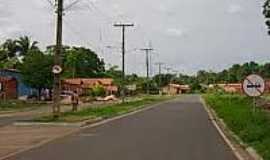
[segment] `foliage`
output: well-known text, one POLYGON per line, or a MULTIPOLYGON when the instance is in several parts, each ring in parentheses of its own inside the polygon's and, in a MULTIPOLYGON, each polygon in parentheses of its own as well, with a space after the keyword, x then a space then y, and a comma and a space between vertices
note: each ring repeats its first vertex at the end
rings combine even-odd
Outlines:
POLYGON ((255 112, 253 112, 252 100, 248 97, 237 95, 230 95, 219 93, 221 94, 209 94, 204 96, 207 103, 209 105, 215 110, 219 117, 223 119, 229 128, 237 135, 246 143, 252 146, 266 159, 270 159, 270 118, 269 113, 259 109, 255 112))
POLYGON ((268 26, 268 34, 270 34, 270 0, 265 0, 265 2, 263 6, 263 13, 266 19, 266 23, 265 21, 267 28, 268 26))
MULTIPOLYGON (((262 76, 266 79, 270 79, 270 63, 263 64, 259 64, 255 62, 248 62, 250 63, 239 64, 235 64, 231 67, 220 72, 209 71, 201 70, 197 72, 196 76, 190 76, 181 74, 177 77, 175 77, 170 81, 174 83, 185 84, 189 84, 191 87, 193 91, 200 91, 204 92, 207 87, 209 84, 226 83, 239 83, 248 75, 254 73, 258 74, 262 76)), ((168 79, 162 81, 162 85, 164 85, 168 83, 168 79)), ((158 84, 159 80, 158 76, 154 77, 154 79, 158 84)))
POLYGON ((16 100, 7 100, 5 101, 1 100, 0 103, 0 111, 20 111, 26 109, 33 108, 41 106, 37 104, 30 104, 24 101, 16 100))
POLYGON ((43 89, 48 88, 48 89, 52 88, 53 80, 53 75, 52 71, 53 63, 53 56, 51 55, 46 55, 41 52, 42 51, 36 50, 32 50, 31 49, 25 58, 24 62, 19 68, 23 76, 22 78, 23 78, 24 83, 31 87, 39 89, 43 89))
POLYGON ((82 47, 74 47, 67 49, 65 52, 63 61, 64 61, 65 72, 64 73, 64 77, 70 78, 73 77, 87 78, 92 77, 100 77, 101 73, 105 72, 105 64, 103 60, 98 57, 96 53, 95 54, 92 50, 82 47))
POLYGON ((97 86, 94 86, 90 92, 93 97, 102 97, 106 95, 106 91, 104 87, 100 85, 95 85, 97 86))
POLYGON ((163 87, 167 85, 171 82, 175 82, 174 81, 176 77, 176 75, 170 74, 159 74, 161 75, 157 75, 153 77, 153 80, 161 87, 163 87))
POLYGON ((28 54, 29 50, 39 50, 38 46, 37 48, 37 43, 39 42, 33 41, 35 42, 31 42, 31 40, 28 36, 24 36, 23 37, 19 37, 19 38, 14 40, 12 39, 7 39, 4 43, 0 45, 0 68, 18 68, 25 56, 28 54))
POLYGON ((26 36, 22 36, 24 37, 19 37, 19 39, 15 41, 17 45, 18 52, 20 56, 26 56, 30 50, 39 50, 39 48, 37 46, 38 42, 36 41, 34 41, 32 42, 30 37, 26 36))

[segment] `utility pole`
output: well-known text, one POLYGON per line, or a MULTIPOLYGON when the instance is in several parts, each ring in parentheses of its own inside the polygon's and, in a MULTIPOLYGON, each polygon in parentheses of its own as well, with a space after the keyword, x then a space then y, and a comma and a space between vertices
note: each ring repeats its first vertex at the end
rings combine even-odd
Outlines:
POLYGON ((122 74, 121 93, 122 101, 124 104, 125 98, 125 31, 126 27, 132 27, 135 25, 133 24, 128 24, 121 23, 117 24, 114 24, 114 27, 121 27, 122 29, 122 74))
POLYGON ((159 85, 160 95, 161 93, 161 88, 162 87, 161 84, 162 86, 161 82, 162 84, 161 80, 162 76, 161 78, 162 74, 161 76, 162 72, 162 65, 164 65, 164 63, 160 62, 156 63, 157 66, 158 64, 159 76, 159 85))
POLYGON ((63 70, 61 68, 61 63, 62 45, 62 36, 63 18, 63 6, 64 0, 55 0, 57 7, 56 13, 57 15, 56 34, 56 42, 54 60, 54 70, 53 68, 54 74, 53 93, 53 113, 54 117, 59 117, 60 113, 60 97, 61 89, 60 72, 57 71, 63 70))
POLYGON ((146 70, 147 78, 147 94, 149 94, 149 65, 150 67, 149 62, 149 52, 154 50, 151 48, 144 48, 142 49, 141 50, 141 51, 145 51, 146 55, 146 66, 147 72, 146 70))

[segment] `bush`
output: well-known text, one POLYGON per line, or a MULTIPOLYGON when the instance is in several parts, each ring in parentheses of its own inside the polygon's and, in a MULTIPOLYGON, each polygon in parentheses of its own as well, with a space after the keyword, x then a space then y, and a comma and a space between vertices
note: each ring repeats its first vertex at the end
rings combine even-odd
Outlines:
POLYGON ((106 91, 104 87, 100 85, 95 86, 93 89, 92 87, 91 94, 94 98, 95 97, 102 97, 106 95, 106 91))

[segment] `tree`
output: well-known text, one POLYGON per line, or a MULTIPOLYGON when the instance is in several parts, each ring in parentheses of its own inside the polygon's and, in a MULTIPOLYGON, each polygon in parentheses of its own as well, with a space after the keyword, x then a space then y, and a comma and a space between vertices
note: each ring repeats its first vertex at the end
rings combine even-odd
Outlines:
POLYGON ((0 67, 3 68, 16 68, 20 62, 19 63, 18 54, 18 47, 15 41, 11 39, 7 39, 0 47, 0 67))
POLYGON ((42 89, 50 89, 52 88, 53 80, 53 75, 52 71, 53 63, 53 56, 51 55, 46 55, 41 52, 42 51, 36 50, 30 50, 25 58, 24 63, 20 66, 20 70, 23 76, 22 77, 23 82, 29 86, 33 88, 34 88, 38 89, 39 93, 39 97, 40 97, 40 93, 42 89))
POLYGON ((1 49, 2 50, 4 51, 4 54, 6 54, 6 58, 9 59, 17 56, 18 48, 16 41, 11 39, 8 39, 2 44, 1 49))
POLYGON ((24 37, 20 37, 17 41, 16 39, 17 47, 18 51, 20 56, 25 56, 27 55, 29 50, 39 50, 38 45, 37 47, 38 42, 36 41, 31 42, 31 39, 27 36, 22 36, 24 37))
POLYGON ((82 47, 73 47, 71 48, 66 50, 66 52, 63 59, 64 63, 65 71, 64 76, 69 78, 72 77, 89 78, 94 77, 98 77, 102 76, 105 71, 105 64, 103 60, 98 57, 96 53, 89 49, 82 47))
POLYGON ((263 6, 263 15, 264 15, 266 19, 266 23, 265 21, 267 28, 268 26, 268 33, 270 36, 270 0, 266 0, 263 6))

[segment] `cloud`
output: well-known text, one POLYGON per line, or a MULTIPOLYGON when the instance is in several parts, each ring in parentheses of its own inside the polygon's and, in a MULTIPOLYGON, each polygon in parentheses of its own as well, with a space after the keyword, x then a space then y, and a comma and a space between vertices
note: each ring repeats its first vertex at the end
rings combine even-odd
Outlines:
POLYGON ((183 29, 177 28, 168 28, 166 31, 166 35, 176 37, 183 37, 187 35, 187 31, 183 29))
POLYGON ((0 37, 5 37, 7 38, 15 36, 19 34, 22 34, 24 32, 19 26, 11 25, 12 26, 4 27, 0 28, 0 37))
POLYGON ((229 7, 227 9, 227 13, 232 14, 238 14, 242 12, 243 12, 244 8, 243 10, 243 7, 237 4, 233 4, 229 5, 229 7))
POLYGON ((157 10, 157 11, 162 13, 163 14, 170 16, 174 15, 174 13, 170 7, 166 7, 165 5, 160 5, 156 8, 157 10))

